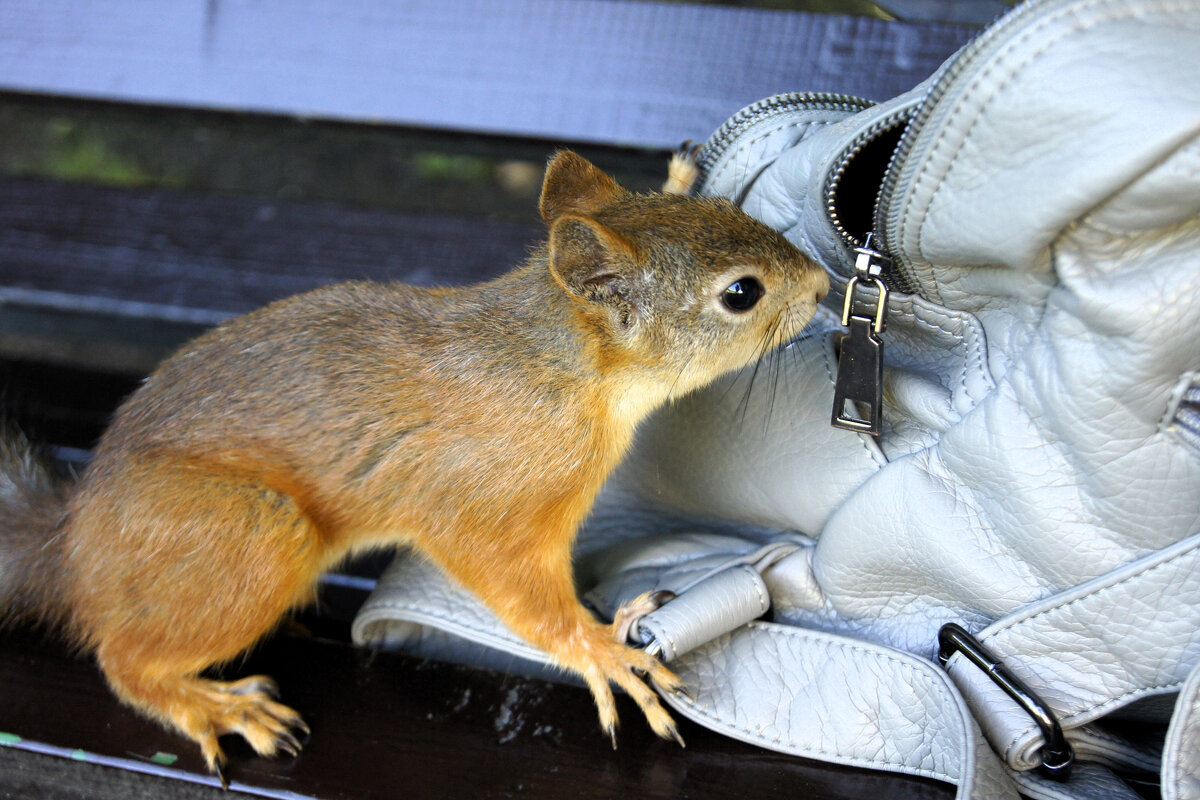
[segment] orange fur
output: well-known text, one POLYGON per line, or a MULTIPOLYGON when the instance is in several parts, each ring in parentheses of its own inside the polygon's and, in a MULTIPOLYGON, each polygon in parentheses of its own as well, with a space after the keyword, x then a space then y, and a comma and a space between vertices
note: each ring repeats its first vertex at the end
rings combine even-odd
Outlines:
POLYGON ((570 560, 572 541, 606 477, 623 455, 641 418, 659 404, 745 364, 801 329, 827 286, 826 278, 781 237, 722 201, 629 194, 580 157, 564 152, 548 168, 541 204, 550 240, 524 265, 492 282, 450 290, 351 282, 283 300, 204 334, 165 362, 121 408, 96 449, 94 462, 64 500, 48 492, 62 522, 47 535, 45 576, 60 597, 68 629, 94 653, 112 688, 123 701, 197 741, 214 770, 223 762, 217 736, 239 732, 261 754, 295 750, 299 715, 274 700, 270 680, 258 676, 227 685, 199 677, 202 670, 235 657, 272 629, 287 610, 311 601, 317 576, 355 550, 403 542, 426 554, 492 608, 513 630, 588 682, 607 731, 616 726, 610 681, 632 694, 657 734, 678 738, 672 720, 636 673, 641 671, 667 690, 678 689, 678 680, 659 662, 616 641, 576 600, 570 560), (749 314, 732 314, 717 302, 723 287, 746 274, 765 285, 767 297, 749 314))

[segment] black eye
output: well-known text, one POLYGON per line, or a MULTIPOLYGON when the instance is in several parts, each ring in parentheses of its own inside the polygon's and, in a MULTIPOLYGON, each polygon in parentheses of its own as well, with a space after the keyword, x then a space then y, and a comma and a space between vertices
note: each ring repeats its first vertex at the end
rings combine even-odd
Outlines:
POLYGON ((724 306, 731 311, 739 313, 745 312, 753 308, 765 293, 763 286, 758 280, 752 277, 742 277, 730 284, 722 293, 721 300, 724 306))

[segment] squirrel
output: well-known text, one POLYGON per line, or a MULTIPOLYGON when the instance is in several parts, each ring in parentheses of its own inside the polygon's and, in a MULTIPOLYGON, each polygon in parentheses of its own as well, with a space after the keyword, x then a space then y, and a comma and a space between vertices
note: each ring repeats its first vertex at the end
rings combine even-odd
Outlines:
MULTIPOLYGON (((395 544, 416 549, 472 592, 515 632, 587 682, 604 731, 616 737, 612 683, 631 694, 657 735, 683 742, 646 678, 665 691, 682 691, 681 683, 660 661, 624 643, 580 605, 573 582, 571 544, 603 483, 628 447, 640 420, 657 407, 754 360, 799 333, 828 289, 828 277, 782 236, 724 200, 658 192, 630 193, 583 157, 562 150, 548 164, 538 205, 549 234, 522 265, 494 280, 464 287, 424 288, 397 283, 348 282, 282 299, 203 333, 164 361, 120 406, 78 480, 60 480, 11 432, 0 443, 0 614, 47 623, 90 652, 119 700, 196 742, 209 768, 226 784, 218 736, 240 733, 261 756, 298 752, 306 726, 265 675, 227 682, 201 676, 206 669, 231 661, 275 628, 288 611, 314 600, 318 576, 356 552, 395 544)), ((676 190, 691 184, 688 159, 674 160, 676 190)))

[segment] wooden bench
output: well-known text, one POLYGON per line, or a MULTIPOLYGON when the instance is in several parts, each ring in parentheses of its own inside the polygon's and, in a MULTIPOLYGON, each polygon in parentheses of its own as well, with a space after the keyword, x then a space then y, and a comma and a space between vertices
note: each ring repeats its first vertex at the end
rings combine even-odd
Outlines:
MULTIPOLYGON (((702 139, 743 105, 784 90, 840 92, 883 100, 918 83, 972 34, 968 27, 756 9, 610 0, 477 1, 157 0, 8 0, 0 17, 0 372, 8 411, 65 462, 83 464, 110 411, 168 351, 213 323, 297 291, 352 277, 446 284, 486 278, 516 264, 542 231, 535 212, 540 167, 555 147, 573 146, 637 190, 661 182, 667 152, 684 139, 702 139)), ((298 760, 264 761, 234 747, 234 789, 271 797, 595 796, 793 796, 799 786, 820 797, 926 797, 952 794, 941 784, 814 764, 747 747, 688 725, 686 752, 654 740, 628 705, 620 750, 613 754, 597 731, 589 697, 583 690, 357 650, 346 645, 345 623, 370 580, 371 564, 326 583, 322 613, 304 618, 315 636, 280 635, 255 652, 253 668, 273 673, 316 732, 298 760)), ((92 664, 20 632, 0 637, 0 746, 0 793, 82 786, 78 796, 209 796, 207 776, 192 746, 115 704, 92 664)))

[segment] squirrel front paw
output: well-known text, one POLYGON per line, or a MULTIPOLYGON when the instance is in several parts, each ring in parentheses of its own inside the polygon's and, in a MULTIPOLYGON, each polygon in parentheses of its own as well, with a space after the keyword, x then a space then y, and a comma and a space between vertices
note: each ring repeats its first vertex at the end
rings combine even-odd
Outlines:
POLYGON ((622 689, 638 704, 652 730, 661 738, 673 740, 681 746, 685 744, 671 716, 661 705, 655 692, 640 676, 645 676, 662 690, 672 693, 687 694, 680 679, 657 659, 646 652, 632 648, 615 640, 610 628, 596 624, 564 644, 556 655, 558 663, 582 676, 591 691, 598 710, 601 727, 609 735, 615 750, 617 744, 616 731, 618 721, 611 684, 615 684, 622 689))

